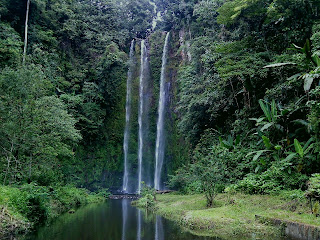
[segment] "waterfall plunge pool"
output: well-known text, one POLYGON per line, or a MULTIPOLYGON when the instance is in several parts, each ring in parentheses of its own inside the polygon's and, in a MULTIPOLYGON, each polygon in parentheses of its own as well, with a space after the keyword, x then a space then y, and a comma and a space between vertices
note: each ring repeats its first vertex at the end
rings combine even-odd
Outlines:
POLYGON ((104 203, 98 204, 91 204, 80 208, 73 214, 66 213, 60 216, 52 223, 48 226, 41 227, 31 234, 18 239, 20 240, 154 240, 210 240, 219 238, 200 237, 192 235, 188 232, 184 232, 181 228, 171 221, 165 219, 157 215, 132 207, 130 199, 110 199, 104 203))
MULTIPOLYGON (((213 237, 206 237, 196 236, 184 231, 183 229, 173 222, 152 213, 141 210, 131 206, 132 199, 110 199, 104 203, 96 204, 92 204, 79 208, 74 214, 66 213, 57 218, 54 222, 47 226, 40 227, 35 232, 17 239, 21 240, 222 240, 221 238, 213 237)), ((280 240, 290 239, 285 237, 280 240)), ((270 239, 266 235, 264 239, 270 239)), ((249 239, 260 239, 253 237, 249 239)))

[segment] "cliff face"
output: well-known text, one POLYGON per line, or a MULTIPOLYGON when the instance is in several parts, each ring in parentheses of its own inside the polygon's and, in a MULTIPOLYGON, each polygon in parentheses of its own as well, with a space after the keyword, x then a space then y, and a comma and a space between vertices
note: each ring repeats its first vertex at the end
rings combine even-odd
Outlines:
MULTIPOLYGON (((178 167, 186 160, 188 150, 184 141, 178 131, 177 124, 179 120, 179 115, 177 110, 178 94, 179 90, 178 75, 179 67, 189 60, 185 45, 184 36, 182 33, 172 31, 170 34, 168 62, 165 74, 166 79, 165 86, 166 95, 165 104, 165 155, 161 178, 163 183, 167 182, 168 178, 168 174, 173 174, 178 167)), ((145 131, 144 135, 142 180, 149 185, 153 185, 155 161, 155 154, 157 131, 158 108, 162 59, 163 50, 166 33, 157 31, 149 35, 146 41, 148 60, 147 69, 145 73, 144 100, 144 120, 143 124, 145 131)), ((130 132, 129 151, 129 158, 130 172, 129 181, 132 189, 136 189, 137 184, 138 162, 138 133, 139 129, 138 122, 139 98, 139 82, 141 66, 140 59, 141 49, 141 41, 137 39, 135 47, 135 64, 134 77, 132 87, 132 102, 130 132)), ((121 181, 114 182, 113 188, 121 185, 121 181)))
MULTIPOLYGON (((168 175, 172 174, 185 162, 187 162, 187 157, 188 149, 181 135, 178 130, 177 125, 179 121, 179 113, 177 109, 179 87, 178 76, 179 69, 188 59, 188 54, 186 50, 184 36, 181 31, 171 31, 169 41, 169 53, 166 71, 166 81, 165 86, 166 92, 165 129, 165 154, 162 175, 163 182, 167 182, 168 178, 168 175)), ((150 63, 154 93, 154 101, 151 119, 152 125, 150 134, 154 140, 156 137, 156 124, 159 94, 161 61, 162 52, 165 40, 166 33, 162 32, 154 32, 149 36, 150 46, 150 63)))

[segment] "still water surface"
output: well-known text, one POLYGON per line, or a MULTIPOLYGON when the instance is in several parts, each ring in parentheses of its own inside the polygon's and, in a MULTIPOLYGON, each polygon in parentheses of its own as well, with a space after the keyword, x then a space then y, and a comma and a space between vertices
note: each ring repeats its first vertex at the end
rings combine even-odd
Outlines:
MULTIPOLYGON (((126 199, 120 200, 109 200, 105 203, 88 205, 79 209, 73 214, 65 214, 59 217, 52 224, 40 228, 34 233, 28 236, 22 238, 22 240, 221 240, 223 239, 212 237, 199 237, 186 232, 174 223, 156 215, 144 211, 131 206, 131 200, 126 199)), ((265 239, 263 240, 274 240, 274 238, 266 236, 262 238, 256 238, 254 234, 249 240, 265 239)), ((288 240, 289 238, 284 237, 276 240, 288 240)), ((249 239, 240 237, 238 240, 249 239)))
POLYGON ((198 237, 185 232, 174 223, 156 215, 138 209, 131 206, 131 200, 125 199, 120 200, 108 200, 106 203, 89 205, 79 209, 73 214, 68 213, 61 216, 49 226, 45 226, 40 228, 34 233, 22 240, 210 240, 215 240, 219 238, 198 237))

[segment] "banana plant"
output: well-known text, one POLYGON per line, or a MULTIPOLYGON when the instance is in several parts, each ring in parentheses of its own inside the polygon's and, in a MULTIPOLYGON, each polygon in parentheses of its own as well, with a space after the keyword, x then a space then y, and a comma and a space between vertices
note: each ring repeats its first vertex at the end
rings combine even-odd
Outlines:
POLYGON ((239 143, 240 145, 240 138, 239 134, 234 140, 234 137, 232 135, 228 135, 227 139, 225 140, 222 139, 222 137, 219 137, 219 139, 221 146, 226 148, 230 150, 236 149, 235 148, 239 143))
MULTIPOLYGON (((298 73, 288 78, 288 80, 291 80, 299 78, 303 80, 304 80, 304 91, 308 93, 311 88, 312 84, 313 83, 315 79, 319 79, 320 75, 320 58, 317 54, 312 54, 311 47, 311 43, 309 39, 307 39, 303 47, 300 47, 294 44, 292 49, 297 51, 305 55, 306 59, 312 64, 315 69, 311 70, 310 72, 302 73, 298 73)), ((287 62, 283 63, 277 63, 268 65, 263 68, 271 68, 284 66, 289 65, 298 65, 295 63, 290 62, 287 62)))
POLYGON ((315 140, 312 138, 310 138, 306 143, 302 145, 297 139, 294 139, 294 144, 295 152, 290 152, 286 153, 289 155, 285 158, 286 163, 292 160, 293 159, 298 159, 298 171, 301 171, 303 167, 303 163, 309 152, 310 153, 313 149, 314 145, 313 141, 315 140))
POLYGON ((260 126, 260 127, 259 131, 263 132, 273 126, 278 129, 278 130, 283 131, 283 127, 279 124, 277 122, 278 119, 281 115, 278 114, 278 108, 276 104, 274 98, 270 103, 264 100, 260 99, 259 102, 259 104, 263 112, 264 112, 264 116, 263 116, 259 118, 250 118, 249 120, 257 121, 256 122, 256 126, 260 126))
POLYGON ((254 155, 252 159, 253 162, 255 162, 260 159, 259 164, 257 164, 257 166, 255 170, 255 172, 258 172, 260 170, 261 166, 262 165, 266 165, 265 159, 260 157, 264 155, 265 154, 272 155, 272 156, 275 160, 279 160, 280 159, 279 154, 280 156, 280 150, 282 150, 282 146, 272 144, 269 138, 263 135, 262 138, 261 136, 263 142, 266 149, 255 151, 249 153, 245 156, 247 157, 251 155, 254 155))

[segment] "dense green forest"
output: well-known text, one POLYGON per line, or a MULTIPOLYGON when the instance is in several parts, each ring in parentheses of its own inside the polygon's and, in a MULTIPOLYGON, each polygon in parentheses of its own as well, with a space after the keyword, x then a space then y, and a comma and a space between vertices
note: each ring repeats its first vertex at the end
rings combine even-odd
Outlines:
POLYGON ((81 186, 92 188, 111 186, 113 179, 112 175, 121 172, 122 166, 121 152, 124 118, 124 104, 127 54, 128 46, 132 38, 138 36, 145 36, 145 30, 151 26, 153 7, 146 1, 125 1, 122 6, 112 1, 31 1, 29 17, 28 40, 26 60, 23 64, 22 59, 26 11, 26 4, 22 1, 1 1, 1 154, 1 183, 8 184, 35 182, 44 186, 59 182, 71 182, 81 186))
MULTIPOLYGON (((106 0, 32 0, 28 1, 14 0, 0 0, 0 204, 15 208, 26 218, 40 209, 28 213, 15 201, 8 201, 5 195, 13 189, 28 193, 25 198, 28 205, 36 205, 43 194, 54 198, 52 189, 59 189, 55 196, 61 200, 62 192, 79 191, 75 187, 97 192, 107 188, 119 189, 122 183, 123 167, 123 136, 125 120, 126 85, 130 41, 136 40, 136 59, 140 51, 138 43, 141 39, 147 39, 151 70, 148 148, 147 158, 153 158, 154 154, 162 48, 164 44, 165 32, 171 31, 168 69, 169 103, 166 115, 166 146, 164 176, 168 187, 186 193, 205 193, 210 207, 216 193, 240 191, 252 194, 276 194, 283 190, 294 190, 296 194, 319 198, 320 146, 320 33, 319 0, 106 0), (63 190, 64 185, 71 186, 63 190)), ((135 172, 137 168, 137 122, 132 125, 130 159, 135 172)), ((138 99, 138 68, 133 85, 133 118, 137 119, 138 99)), ((11 196, 17 197, 18 191, 11 196)))

